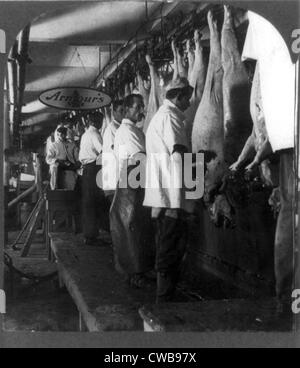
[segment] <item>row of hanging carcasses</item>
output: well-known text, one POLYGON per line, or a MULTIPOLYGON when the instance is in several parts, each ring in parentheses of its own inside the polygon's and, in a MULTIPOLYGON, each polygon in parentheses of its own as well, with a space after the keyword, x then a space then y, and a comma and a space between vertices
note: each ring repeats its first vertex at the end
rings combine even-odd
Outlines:
MULTIPOLYGON (((134 83, 126 84, 124 89, 118 93, 120 99, 131 93, 140 93, 144 99, 146 113, 143 128, 145 133, 153 116, 163 101, 167 83, 178 76, 186 77, 194 89, 190 108, 185 112, 187 133, 190 139, 192 152, 204 152, 206 157, 214 158, 206 165, 204 201, 197 201, 190 225, 190 238, 188 255, 186 259, 187 276, 197 280, 197 270, 204 265, 221 275, 229 276, 235 283, 246 285, 255 290, 272 290, 274 277, 273 264, 273 245, 275 229, 275 217, 268 202, 272 190, 278 185, 277 181, 278 165, 267 160, 260 165, 259 175, 251 180, 245 180, 243 171, 231 176, 229 168, 238 158, 246 144, 253 149, 253 157, 268 137, 265 126, 259 79, 259 65, 256 63, 252 84, 249 70, 241 59, 241 53, 234 25, 234 9, 224 6, 224 18, 221 30, 211 11, 206 14, 210 33, 210 49, 208 58, 203 47, 199 30, 194 31, 194 48, 188 40, 186 46, 186 55, 182 55, 173 40, 172 45, 174 59, 172 75, 165 75, 163 79, 149 55, 145 55, 150 71, 150 80, 145 81, 138 72, 134 83)), ((106 124, 111 120, 111 113, 107 108, 105 114, 106 124)))

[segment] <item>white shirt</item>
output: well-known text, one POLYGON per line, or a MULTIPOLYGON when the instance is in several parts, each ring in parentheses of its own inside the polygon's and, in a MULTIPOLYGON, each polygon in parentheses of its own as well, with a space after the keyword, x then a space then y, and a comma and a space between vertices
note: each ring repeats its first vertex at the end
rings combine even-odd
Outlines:
POLYGON ((96 161, 99 156, 102 152, 103 142, 102 143, 102 138, 99 131, 93 126, 90 126, 82 136, 80 145, 79 160, 82 164, 88 164, 93 162, 96 161))
POLYGON ((152 119, 148 127, 146 135, 146 152, 147 156, 146 175, 146 184, 144 206, 168 208, 185 208, 186 202, 183 197, 184 193, 181 187, 175 185, 176 181, 182 175, 176 166, 172 166, 172 156, 175 145, 181 145, 188 148, 188 141, 184 122, 185 116, 171 101, 165 100, 162 105, 152 119))
MULTIPOLYGON (((102 163, 108 165, 108 170, 116 170, 113 162, 110 161, 114 159, 114 147, 115 135, 117 130, 120 126, 120 123, 114 120, 108 124, 104 132, 103 137, 103 160, 106 161, 102 163), (108 156, 109 154, 113 156, 111 157, 108 156), (107 161, 106 160, 106 154, 107 156, 107 161)), ((117 184, 115 175, 111 175, 108 171, 106 175, 106 169, 103 169, 102 172, 103 175, 102 180, 102 188, 105 190, 115 190, 117 184)))
POLYGON ((75 163, 78 159, 78 152, 77 148, 75 144, 70 142, 63 142, 58 140, 49 144, 49 145, 46 157, 46 162, 50 165, 54 165, 56 160, 69 160, 70 162, 75 163))
POLYGON ((54 134, 52 134, 47 138, 46 142, 45 151, 45 155, 47 156, 49 149, 49 148, 52 144, 53 143, 55 142, 54 134))
POLYGON ((145 144, 145 136, 142 130, 136 126, 133 122, 128 119, 123 119, 120 128, 116 131, 114 143, 114 154, 118 161, 118 171, 121 172, 124 167, 128 162, 128 160, 132 159, 136 154, 141 153, 145 153, 146 149, 145 144))
POLYGON ((260 149, 262 145, 268 137, 265 124, 265 119, 262 102, 261 90, 260 83, 259 63, 257 60, 255 71, 253 78, 252 85, 250 101, 250 109, 251 115, 253 122, 253 128, 255 136, 255 148, 257 152, 260 149))
MULTIPOLYGON (((47 156, 47 153, 51 144, 59 140, 58 135, 58 128, 64 127, 62 123, 61 125, 57 126, 57 127, 53 133, 47 138, 46 143, 46 145, 45 152, 47 156)), ((67 130, 67 137, 66 137, 68 142, 74 142, 75 140, 75 134, 74 130, 70 128, 66 128, 67 130)))
POLYGON ((265 117, 266 128, 271 146, 274 151, 294 147, 294 119, 295 97, 295 67, 292 63, 288 49, 282 37, 275 27, 268 21, 262 17, 250 11, 248 11, 249 25, 242 55, 243 60, 250 58, 259 61, 260 71, 260 80, 263 109, 265 117))
POLYGON ((114 146, 115 135, 117 130, 120 126, 120 123, 115 120, 114 120, 108 124, 104 132, 103 137, 103 152, 113 152, 114 146))
MULTIPOLYGON (((76 145, 72 142, 64 142, 57 140, 49 145, 46 157, 46 161, 50 167, 50 186, 53 191, 57 188, 57 182, 58 168, 59 164, 55 160, 68 160, 73 163, 78 162, 78 149, 76 145)), ((65 189, 74 190, 77 175, 75 172, 69 171, 68 177, 65 180, 65 189)))

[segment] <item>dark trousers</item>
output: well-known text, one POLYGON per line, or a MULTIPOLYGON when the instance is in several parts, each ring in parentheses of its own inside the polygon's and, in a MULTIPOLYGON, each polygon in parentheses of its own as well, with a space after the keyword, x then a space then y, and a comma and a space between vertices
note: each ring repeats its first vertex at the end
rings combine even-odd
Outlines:
POLYGON ((103 192, 105 193, 104 194, 106 199, 109 206, 111 207, 114 197, 115 194, 115 190, 107 190, 103 192))
POLYGON ((105 230, 109 230, 108 211, 104 194, 103 190, 97 186, 96 182, 96 178, 97 174, 100 169, 100 166, 97 166, 95 162, 83 166, 82 185, 82 221, 83 231, 85 238, 94 238, 98 236, 100 227, 105 230))
POLYGON ((77 181, 74 190, 76 197, 76 202, 74 216, 75 228, 75 232, 77 233, 81 233, 82 231, 82 203, 81 197, 82 199, 82 177, 79 175, 77 179, 77 181))
POLYGON ((110 212, 110 218, 111 232, 114 250, 115 266, 116 270, 122 274, 127 275, 131 275, 141 273, 145 273, 153 269, 154 263, 155 250, 153 244, 153 232, 151 218, 151 213, 149 208, 143 206, 144 192, 142 188, 133 189, 129 187, 123 188, 117 187, 110 212))
POLYGON ((292 149, 280 152, 280 171, 279 175, 280 187, 280 210, 277 223, 275 238, 275 266, 276 288, 276 294, 279 299, 290 299, 293 285, 293 209, 294 187, 293 153, 292 149))
POLYGON ((185 253, 187 240, 187 224, 180 210, 172 210, 172 217, 168 215, 168 210, 162 210, 162 212, 156 220, 156 242, 157 246, 156 257, 156 271, 158 272, 157 285, 157 301, 167 301, 171 299, 174 293, 175 289, 180 273, 181 264, 185 253))

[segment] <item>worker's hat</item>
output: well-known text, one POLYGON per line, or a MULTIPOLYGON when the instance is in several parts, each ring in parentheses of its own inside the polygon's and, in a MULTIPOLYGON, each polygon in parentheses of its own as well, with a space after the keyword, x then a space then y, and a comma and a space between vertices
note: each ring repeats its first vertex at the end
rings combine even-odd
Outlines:
POLYGON ((187 79, 187 78, 182 77, 178 77, 173 80, 167 85, 166 90, 167 92, 171 90, 179 89, 183 89, 187 88, 191 90, 192 92, 193 88, 194 87, 191 87, 187 79))

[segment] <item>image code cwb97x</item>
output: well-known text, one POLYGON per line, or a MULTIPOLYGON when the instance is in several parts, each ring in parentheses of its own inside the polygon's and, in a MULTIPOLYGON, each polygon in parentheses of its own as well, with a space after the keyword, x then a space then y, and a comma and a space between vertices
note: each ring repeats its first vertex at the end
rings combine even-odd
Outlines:
POLYGON ((299 7, 298 2, 261 2, 145 1, 54 2, 22 3, 9 1, 0 3, 0 57, 2 61, 1 130, 1 177, 3 181, 1 217, 3 253, 0 280, 4 311, 2 330, 6 332, 201 332, 290 332, 297 329, 297 316, 300 311, 300 291, 297 267, 299 194, 299 64, 300 42, 299 7))

